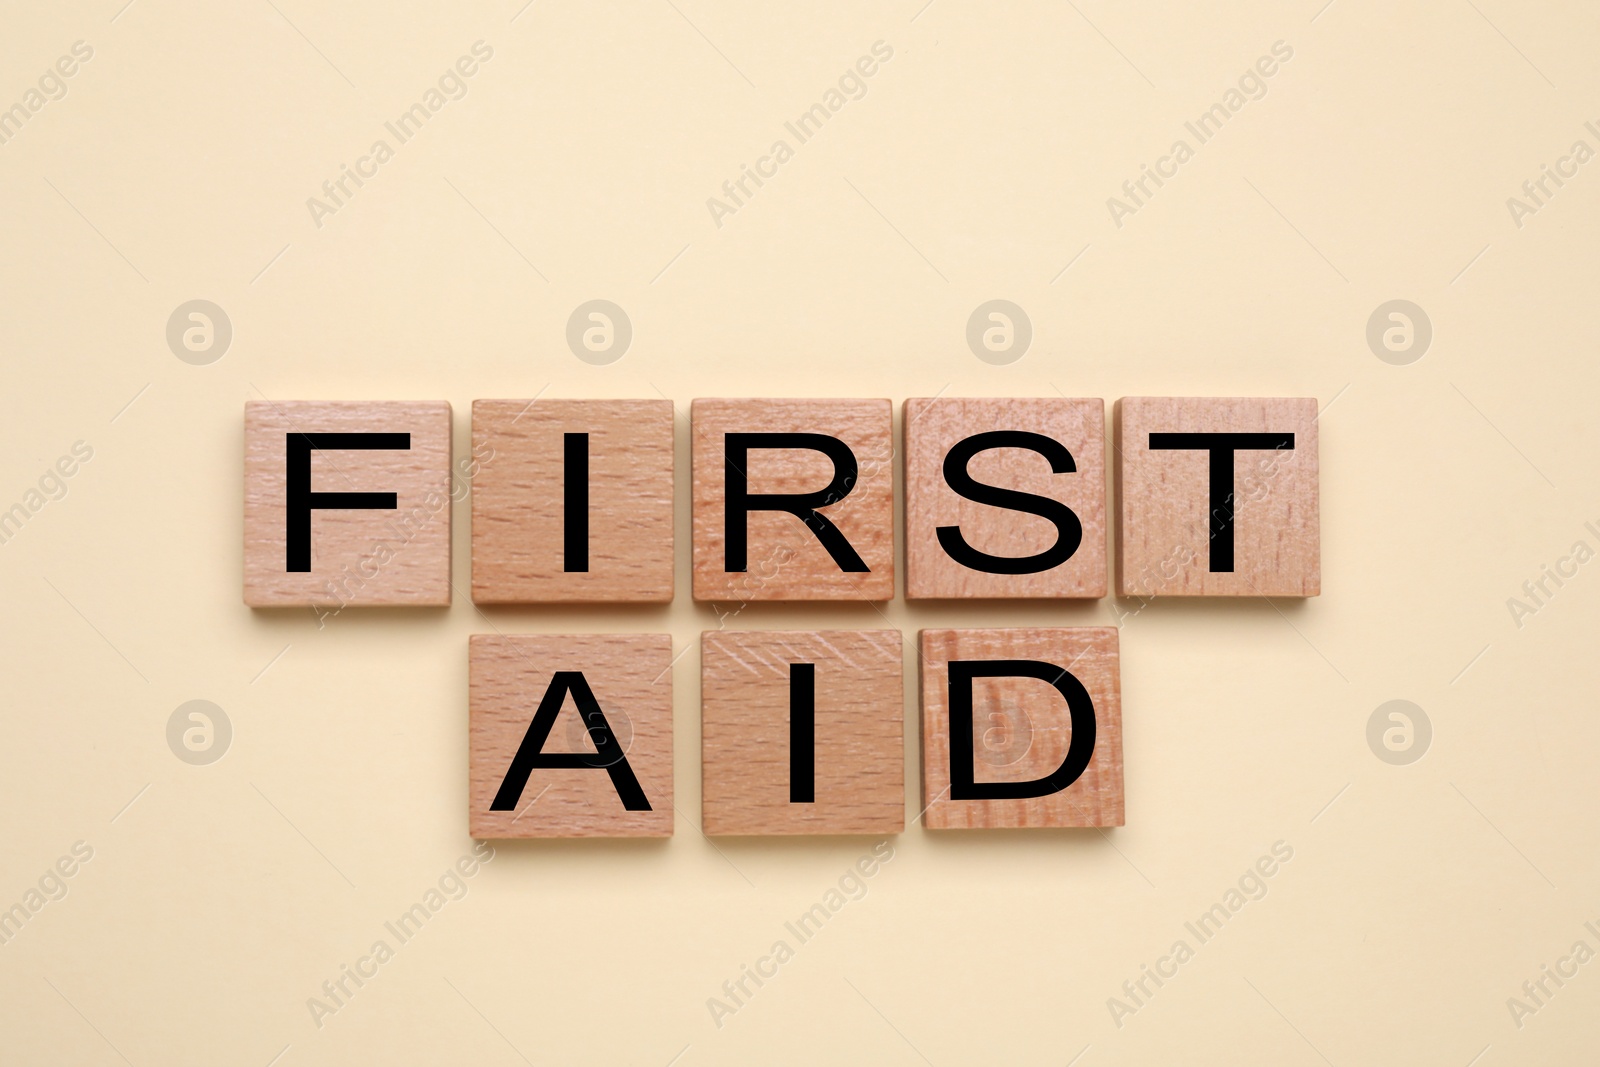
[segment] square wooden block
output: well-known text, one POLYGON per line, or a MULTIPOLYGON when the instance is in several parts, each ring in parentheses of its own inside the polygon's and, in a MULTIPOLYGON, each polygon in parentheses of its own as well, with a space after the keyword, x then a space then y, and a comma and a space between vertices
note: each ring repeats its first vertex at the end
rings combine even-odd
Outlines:
POLYGON ((245 404, 244 509, 244 602, 251 607, 313 606, 320 615, 350 606, 391 605, 449 605, 451 592, 451 407, 445 402, 250 401, 245 404))
POLYGON ((1115 627, 925 630, 920 633, 923 730, 923 822, 929 828, 1100 827, 1124 825, 1124 791, 1118 636, 1115 627))
POLYGON ((669 400, 476 400, 472 410, 473 456, 478 465, 472 492, 472 591, 477 604, 584 602, 669 602, 673 595, 674 413, 669 400))
POLYGON ((706 834, 894 834, 904 830, 904 765, 902 639, 898 630, 864 631, 708 631, 702 634, 702 828, 706 834))
POLYGON ((671 638, 667 634, 478 635, 469 640, 469 832, 476 838, 625 837, 671 836, 674 825, 672 741, 671 638))
POLYGON ((692 406, 693 506, 693 597, 701 601, 888 600, 894 597, 892 409, 888 400, 696 399, 692 406))
POLYGON ((907 598, 1099 598, 1107 594, 1107 554, 1104 401, 1099 399, 1037 398, 1012 399, 942 398, 905 401, 907 598))
POLYGON ((1119 512, 1117 535, 1117 592, 1124 596, 1253 596, 1308 597, 1320 594, 1320 552, 1317 400, 1310 398, 1171 398, 1129 397, 1118 401, 1115 410, 1119 512))

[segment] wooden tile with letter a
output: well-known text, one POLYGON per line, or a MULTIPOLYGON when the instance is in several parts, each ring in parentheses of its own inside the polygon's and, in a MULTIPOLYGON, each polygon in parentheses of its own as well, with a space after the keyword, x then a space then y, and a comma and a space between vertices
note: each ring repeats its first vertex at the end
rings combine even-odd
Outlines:
POLYGON ((693 597, 699 601, 890 600, 894 594, 892 409, 888 400, 695 399, 692 406, 693 508, 693 597))
POLYGON ((1115 627, 927 630, 921 632, 921 680, 924 825, 930 828, 1103 827, 1124 825, 1124 790, 1118 636, 1115 627))
POLYGON ((708 834, 893 834, 904 830, 904 774, 902 637, 895 629, 860 631, 708 631, 702 634, 702 693, 703 831, 708 834))
POLYGON ((250 401, 245 404, 244 602, 253 607, 312 606, 321 617, 352 605, 449 605, 451 589, 451 409, 447 402, 250 401))
POLYGON ((539 635, 476 635, 469 641, 469 832, 476 838, 615 837, 671 836, 674 823, 672 742, 671 637, 665 634, 539 635))
POLYGON ((673 595, 674 414, 669 400, 476 400, 472 409, 473 458, 477 466, 472 495, 472 596, 477 604, 580 602, 669 602, 673 595))
POLYGON ((1309 398, 1175 398, 1127 397, 1115 404, 1119 514, 1117 530, 1117 592, 1123 596, 1221 596, 1308 597, 1320 594, 1320 552, 1317 401, 1309 398))
POLYGON ((1098 598, 1107 594, 1107 553, 1104 401, 1097 399, 1041 398, 940 398, 906 400, 903 419, 906 448, 907 598, 1098 598))

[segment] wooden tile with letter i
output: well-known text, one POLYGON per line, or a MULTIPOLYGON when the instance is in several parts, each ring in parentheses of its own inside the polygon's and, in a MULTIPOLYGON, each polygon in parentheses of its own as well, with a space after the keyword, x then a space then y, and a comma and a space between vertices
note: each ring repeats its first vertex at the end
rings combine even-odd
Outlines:
POLYGON ((693 597, 701 601, 890 600, 894 595, 892 410, 888 400, 696 399, 692 406, 693 503, 693 597))
POLYGON ((920 634, 924 825, 930 828, 1110 827, 1124 825, 1124 788, 1118 631, 1112 627, 925 630, 920 634))
POLYGON ((244 602, 253 607, 311 606, 321 618, 351 606, 392 605, 421 606, 450 604, 451 522, 451 407, 445 402, 250 401, 245 404, 244 467, 244 602))
POLYGON ((904 830, 904 785, 902 636, 897 630, 859 631, 708 631, 702 634, 702 693, 703 831, 715 835, 840 834, 892 834, 904 830))
POLYGON ((476 838, 619 837, 671 836, 674 823, 672 746, 671 639, 667 634, 477 635, 469 639, 469 829, 476 838))
POLYGON ((1043 398, 936 398, 905 401, 907 598, 1098 598, 1107 594, 1107 553, 1104 401, 1097 399, 1043 398))
POLYGON ((1116 468, 1119 500, 1117 534, 1117 592, 1123 596, 1210 596, 1309 597, 1320 594, 1320 546, 1317 400, 1309 398, 1175 398, 1127 397, 1115 406, 1116 468))
POLYGON ((581 602, 669 602, 673 595, 674 412, 669 400, 491 400, 473 403, 472 596, 477 604, 581 602))

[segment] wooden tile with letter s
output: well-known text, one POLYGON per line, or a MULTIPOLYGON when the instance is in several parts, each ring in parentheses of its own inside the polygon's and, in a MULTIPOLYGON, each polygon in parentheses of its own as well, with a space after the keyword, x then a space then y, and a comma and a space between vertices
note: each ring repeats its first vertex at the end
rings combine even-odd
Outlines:
POLYGON ((1122 596, 1208 596, 1308 597, 1320 595, 1318 401, 1310 398, 1179 398, 1127 397, 1115 406, 1116 467, 1118 488, 1117 591, 1122 596))
POLYGON ((1097 399, 1043 398, 938 398, 906 400, 904 407, 906 474, 907 598, 1099 598, 1107 593, 1107 526, 1104 401, 1097 399))
POLYGON ((892 408, 888 400, 837 399, 696 399, 692 406, 693 503, 693 597, 700 601, 890 600, 894 595, 892 408))
POLYGON ((702 636, 702 828, 706 834, 891 834, 903 831, 905 802, 902 637, 898 630, 829 631, 706 631, 702 636))
POLYGON ((925 630, 920 634, 924 825, 930 828, 1110 827, 1124 825, 1124 788, 1118 631, 1112 627, 925 630))
POLYGON ((477 604, 591 602, 669 602, 673 596, 674 412, 669 400, 486 400, 475 400, 472 410, 473 457, 477 466, 472 495, 472 596, 477 604))
POLYGON ((253 607, 312 606, 320 615, 351 606, 392 605, 416 606, 449 605, 451 590, 451 407, 445 402, 250 401, 245 404, 244 473, 244 602, 253 607))
POLYGON ((617 837, 670 836, 674 830, 671 641, 667 634, 477 635, 469 640, 469 833, 480 838, 617 837))

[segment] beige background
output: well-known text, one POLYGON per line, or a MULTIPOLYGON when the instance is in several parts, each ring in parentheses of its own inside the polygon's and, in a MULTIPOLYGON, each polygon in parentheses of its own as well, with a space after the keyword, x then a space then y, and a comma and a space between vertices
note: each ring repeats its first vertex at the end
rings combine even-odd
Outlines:
MULTIPOLYGON (((0 104, 10 105, 78 39, 95 55, 0 151, 4 203, 0 508, 16 503, 78 439, 95 455, 0 551, 6 741, 0 748, 0 906, 11 906, 80 839, 95 855, 0 953, 0 1060, 22 1064, 638 1063, 1575 1064, 1594 1061, 1600 964, 1591 963, 1518 1029, 1505 1002, 1600 920, 1594 649, 1600 564, 1589 563, 1519 628, 1505 602, 1600 524, 1594 467, 1597 167, 1593 162, 1519 229, 1504 202, 1600 119, 1600 10, 1569 0, 1186 4, 806 4, 496 2, 416 6, 113 1, 10 7, 0 39, 0 104), (462 458, 473 398, 568 397, 716 396, 1286 395, 1322 400, 1323 597, 1313 602, 887 605, 888 626, 1122 624, 1129 825, 1113 833, 903 834, 869 887, 719 1029, 706 1006, 872 847, 872 839, 707 841, 698 834, 697 634, 718 616, 688 599, 688 477, 678 479, 678 600, 664 608, 511 610, 344 613, 319 630, 309 614, 254 614, 241 604, 241 409, 248 398, 449 399, 462 458), (671 630, 676 650, 677 837, 663 843, 510 845, 320 1029, 305 1004, 466 852, 466 636, 491 631, 671 630), (494 58, 344 207, 316 228, 304 203, 481 38, 494 58), (1121 229, 1105 203, 1280 39, 1295 57, 1121 229), (705 203, 881 39, 894 58, 738 212, 714 226, 705 203), (1136 1014, 1114 1024, 1107 1003, 1280 839, 1295 857, 1136 1014), (180 763, 164 740, 172 710, 195 697, 215 701, 233 721, 232 749, 210 767, 180 763), (1365 741, 1368 716, 1392 698, 1412 699, 1432 718, 1433 747, 1410 767, 1381 763, 1365 741), (595 367, 567 351, 566 318, 592 297, 625 307, 635 340, 619 362, 595 367), (163 337, 172 309, 200 297, 226 308, 235 340, 209 367, 179 362, 163 337), (1026 308, 1035 336, 1023 359, 994 367, 967 349, 967 316, 996 296, 1026 308), (1392 367, 1367 349, 1367 317, 1395 297, 1425 308, 1435 339, 1419 363, 1392 367)), ((727 625, 881 627, 873 607, 756 604, 727 625)), ((456 504, 455 584, 467 588, 467 502, 456 504)))

